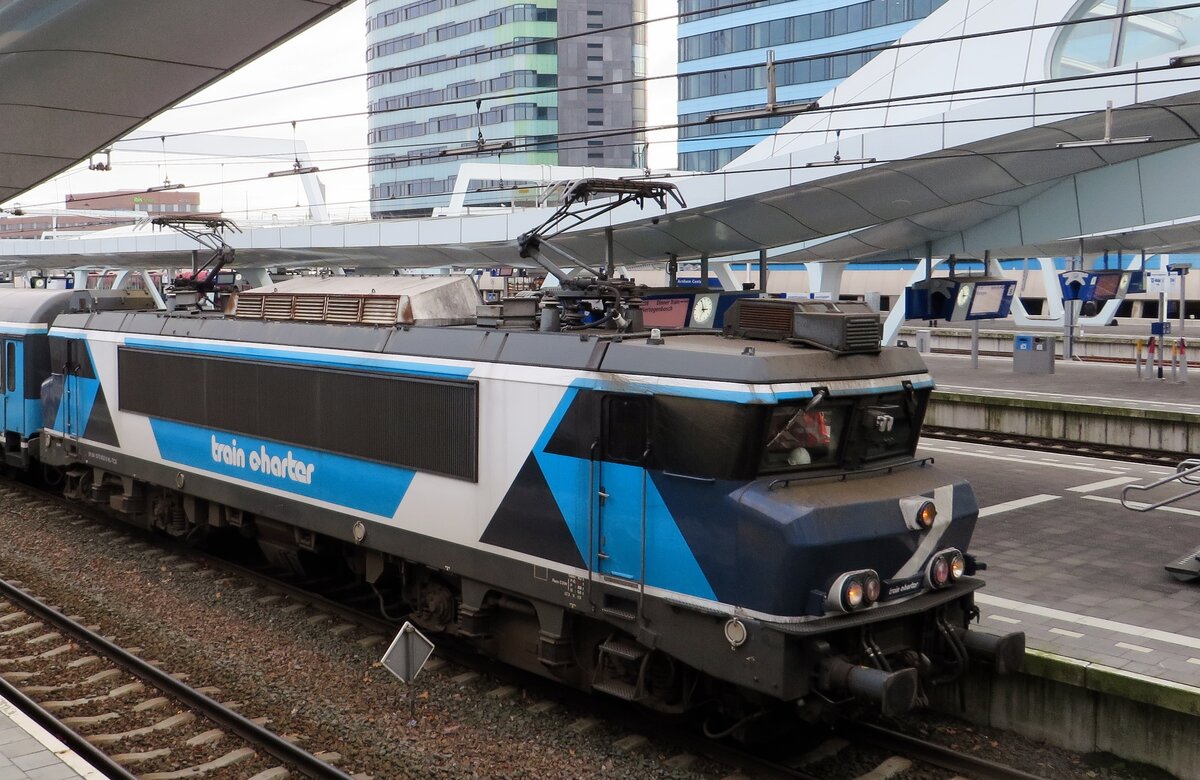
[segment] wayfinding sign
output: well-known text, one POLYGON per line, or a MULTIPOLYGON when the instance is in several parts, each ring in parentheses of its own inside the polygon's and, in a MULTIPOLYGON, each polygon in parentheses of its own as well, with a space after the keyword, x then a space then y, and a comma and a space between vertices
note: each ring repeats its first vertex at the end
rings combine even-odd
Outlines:
POLYGON ((411 683, 423 667, 434 650, 435 645, 410 623, 406 621, 381 659, 382 665, 404 683, 411 683))

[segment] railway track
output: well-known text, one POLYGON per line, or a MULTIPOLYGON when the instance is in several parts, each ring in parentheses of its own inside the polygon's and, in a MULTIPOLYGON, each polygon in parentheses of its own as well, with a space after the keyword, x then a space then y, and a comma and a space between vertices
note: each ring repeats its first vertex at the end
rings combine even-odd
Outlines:
POLYGON ((192 687, 20 589, 19 584, 0 579, 0 671, 6 696, 35 720, 111 778, 133 778, 132 769, 143 780, 164 780, 199 776, 227 768, 258 780, 287 777, 290 770, 316 780, 350 780, 350 776, 320 758, 300 748, 212 697, 220 691, 192 687))
MULTIPOLYGON (((517 688, 525 699, 557 702, 565 710, 589 713, 574 724, 592 718, 620 725, 624 735, 613 744, 668 746, 674 760, 686 767, 689 759, 731 767, 751 777, 823 778, 954 777, 1024 780, 1035 777, 1020 770, 959 755, 944 747, 858 723, 843 724, 829 739, 814 741, 811 732, 806 737, 802 751, 749 749, 736 743, 706 739, 691 725, 669 724, 626 703, 560 688, 547 680, 499 665, 439 637, 436 664, 451 678, 488 677, 498 682, 484 696, 505 688, 517 688), (831 763, 843 768, 830 774, 831 763)), ((180 566, 212 568, 216 573, 208 578, 218 590, 254 592, 256 601, 273 607, 297 622, 312 623, 382 648, 405 616, 394 613, 389 593, 378 594, 334 579, 286 581, 273 571, 227 560, 130 528, 100 513, 20 485, 0 486, 0 499, 45 502, 56 507, 64 521, 79 517, 108 526, 99 534, 128 536, 130 547, 152 544, 162 560, 180 566), (380 616, 380 602, 391 619, 380 616)), ((193 763, 212 762, 237 750, 227 741, 190 745, 183 739, 193 763), (198 752, 201 748, 209 751, 201 762, 198 752)), ((107 683, 105 696, 122 689, 121 697, 139 703, 173 696, 124 693, 125 686, 139 685, 144 678, 134 673, 138 680, 107 683)), ((169 719, 163 710, 142 706, 138 729, 169 719)), ((89 725, 88 735, 116 733, 116 717, 89 725)), ((147 758, 158 763, 135 766, 142 777, 155 776, 164 760, 147 758)), ((132 752, 138 759, 159 749, 138 743, 137 750, 122 748, 126 762, 132 752)), ((219 726, 209 729, 187 727, 189 738, 233 728, 219 726)), ((39 697, 66 701, 68 694, 42 692, 39 697)), ((0 655, 5 654, 5 624, 0 622, 0 655)), ((173 679, 151 665, 146 674, 173 679)), ((258 756, 263 773, 277 767, 258 756)), ((307 776, 346 778, 337 768, 328 767, 335 774, 307 776)), ((48 619, 40 616, 27 618, 32 623, 48 619)), ((237 777, 260 777, 253 773, 238 773, 237 777)), ((8 611, 0 605, 0 621, 8 611)), ((268 751, 256 750, 256 754, 274 755, 268 751)), ((135 731, 133 723, 123 731, 135 731)), ((7 668, 0 659, 0 672, 7 668)))

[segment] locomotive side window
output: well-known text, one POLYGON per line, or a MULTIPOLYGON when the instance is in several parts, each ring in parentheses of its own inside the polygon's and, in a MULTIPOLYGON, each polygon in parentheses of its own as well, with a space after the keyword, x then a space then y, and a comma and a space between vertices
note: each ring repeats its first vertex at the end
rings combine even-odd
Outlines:
POLYGON ((654 444, 652 458, 656 467, 673 474, 715 479, 751 479, 757 471, 761 444, 759 438, 765 410, 760 406, 713 400, 660 395, 655 397, 652 440, 654 444))
POLYGON ((614 396, 605 397, 603 406, 604 422, 604 452, 606 460, 628 463, 641 463, 648 445, 649 406, 649 398, 642 396, 614 396))

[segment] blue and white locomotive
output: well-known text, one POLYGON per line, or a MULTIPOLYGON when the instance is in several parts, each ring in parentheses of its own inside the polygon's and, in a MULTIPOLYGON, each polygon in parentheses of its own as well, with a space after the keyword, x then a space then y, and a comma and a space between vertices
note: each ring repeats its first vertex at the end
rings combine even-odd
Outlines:
POLYGON ((977 581, 968 548, 978 509, 970 487, 914 455, 932 381, 915 350, 879 347, 878 316, 843 305, 741 299, 726 315, 724 332, 637 332, 637 297, 624 295, 621 314, 595 322, 625 321, 626 331, 562 321, 567 309, 611 304, 609 291, 581 289, 557 308, 551 333, 537 328, 551 302, 509 301, 474 322, 477 293, 469 277, 371 279, 371 293, 351 292, 344 277, 242 293, 234 313, 126 311, 129 302, 81 292, 22 292, 29 318, 50 325, 42 335, 8 322, 12 342, 38 337, 45 356, 22 367, 19 348, 6 355, 5 375, 24 383, 22 415, 4 417, 5 449, 63 474, 68 496, 101 505, 131 522, 183 538, 235 527, 277 562, 298 567, 337 559, 370 583, 401 593, 415 623, 472 640, 484 653, 583 689, 598 690, 671 713, 712 706, 734 719, 784 702, 812 712, 831 700, 871 700, 893 714, 919 701, 921 680, 950 680, 974 658, 1011 669, 1024 652, 1022 634, 996 637, 969 630, 977 581))

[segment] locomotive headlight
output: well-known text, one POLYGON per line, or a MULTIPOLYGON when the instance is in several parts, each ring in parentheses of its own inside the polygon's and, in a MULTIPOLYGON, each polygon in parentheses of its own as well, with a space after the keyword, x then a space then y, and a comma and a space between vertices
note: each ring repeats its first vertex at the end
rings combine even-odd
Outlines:
POLYGON ((849 613, 858 609, 870 606, 878 600, 881 590, 881 582, 876 572, 872 570, 860 570, 840 575, 834 582, 827 595, 826 604, 828 609, 849 613))
POLYGON ((869 572, 864 577, 864 596, 868 604, 878 601, 881 593, 881 583, 879 577, 873 572, 869 572))
POLYGON ((927 586, 936 589, 947 587, 960 577, 965 570, 965 559, 959 550, 952 548, 937 552, 927 564, 925 580, 927 586))
POLYGON ((864 596, 864 589, 862 583, 857 580, 852 579, 846 582, 843 592, 843 599, 846 605, 853 609, 862 605, 864 596))
POLYGON ((919 496, 900 499, 900 506, 907 527, 912 530, 918 531, 931 529, 937 517, 937 508, 933 501, 925 497, 919 496))
POLYGON ((950 564, 950 569, 951 577, 955 580, 961 579, 965 571, 965 558, 960 552, 955 551, 951 557, 950 564))

